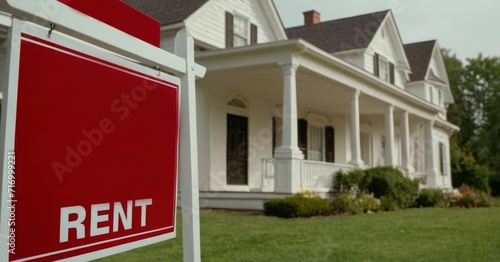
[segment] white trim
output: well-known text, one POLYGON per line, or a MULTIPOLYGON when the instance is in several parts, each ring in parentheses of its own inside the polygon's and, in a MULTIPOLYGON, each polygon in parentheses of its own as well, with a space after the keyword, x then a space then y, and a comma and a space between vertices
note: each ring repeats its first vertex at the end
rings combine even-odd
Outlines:
POLYGON ((231 192, 250 192, 250 186, 248 185, 237 185, 227 184, 227 182, 226 180, 225 190, 231 192))
POLYGON ((234 47, 245 46, 250 44, 250 18, 236 11, 233 11, 233 45, 234 47), (240 27, 236 25, 237 21, 237 20, 241 21, 245 23, 243 27, 240 29, 245 30, 244 34, 240 34, 242 33, 238 32, 237 28, 241 28, 240 27), (244 44, 240 45, 235 42, 237 38, 244 40, 244 44))
POLYGON ((269 25, 271 28, 277 41, 283 40, 287 40, 288 39, 284 28, 280 17, 275 6, 274 2, 271 0, 260 0, 260 2, 263 8, 264 12, 268 18, 269 20, 269 25))
POLYGON ((234 100, 238 100, 242 102, 243 103, 245 107, 240 109, 243 109, 248 110, 250 106, 249 104, 249 100, 243 96, 238 94, 234 94, 230 96, 229 96, 227 100, 226 105, 230 106, 231 108, 236 106, 233 106, 229 105, 230 102, 234 100))
POLYGON ((8 193, 6 189, 8 182, 8 160, 7 156, 9 152, 14 152, 15 131, 16 123, 18 85, 18 81, 20 58, 20 52, 21 38, 18 36, 21 34, 22 24, 17 18, 10 29, 9 38, 10 47, 8 53, 7 63, 9 66, 5 71, 1 78, 3 89, 3 93, 5 96, 2 102, 0 133, 0 140, 3 141, 3 146, 0 150, 2 159, 0 161, 1 165, 0 168, 2 175, 0 207, 2 211, 0 215, 0 261, 9 261, 8 242, 8 234, 10 227, 8 223, 9 213, 3 211, 7 210, 9 199, 8 193))

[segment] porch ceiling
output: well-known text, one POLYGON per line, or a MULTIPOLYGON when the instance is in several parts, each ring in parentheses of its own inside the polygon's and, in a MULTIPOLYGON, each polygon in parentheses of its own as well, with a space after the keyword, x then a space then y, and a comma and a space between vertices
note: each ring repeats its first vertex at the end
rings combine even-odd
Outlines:
MULTIPOLYGON (((351 88, 348 88, 326 79, 320 77, 309 71, 299 69, 297 76, 297 92, 299 108, 304 106, 311 111, 318 113, 326 113, 331 115, 338 114, 349 114, 351 111, 351 97, 355 91, 351 88)), ((384 113, 387 104, 366 95, 361 94, 359 100, 360 110, 360 114, 377 114, 384 113)))
MULTIPOLYGON (((265 66, 212 71, 208 71, 204 79, 197 80, 206 88, 211 88, 214 93, 219 88, 230 89, 232 93, 281 105, 283 98, 283 75, 281 67, 276 64, 265 66)), ((351 97, 353 90, 342 86, 330 80, 323 78, 305 69, 299 68, 296 75, 297 87, 297 98, 299 111, 313 112, 319 114, 325 115, 348 114, 351 110, 351 97)), ((385 110, 386 104, 374 98, 362 94, 360 97, 360 114, 382 114, 385 110)))

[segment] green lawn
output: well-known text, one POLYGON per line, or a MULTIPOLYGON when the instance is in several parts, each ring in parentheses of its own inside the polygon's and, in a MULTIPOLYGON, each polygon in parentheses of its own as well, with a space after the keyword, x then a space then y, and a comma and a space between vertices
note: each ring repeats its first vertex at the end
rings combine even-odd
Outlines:
MULTIPOLYGON (((352 216, 325 217, 308 219, 280 219, 249 213, 221 211, 201 211, 201 241, 203 261, 315 261, 500 261, 500 208, 455 209, 431 209, 411 209, 402 211, 352 216)), ((182 234, 178 226, 179 238, 103 259, 99 261, 182 261, 182 234)))

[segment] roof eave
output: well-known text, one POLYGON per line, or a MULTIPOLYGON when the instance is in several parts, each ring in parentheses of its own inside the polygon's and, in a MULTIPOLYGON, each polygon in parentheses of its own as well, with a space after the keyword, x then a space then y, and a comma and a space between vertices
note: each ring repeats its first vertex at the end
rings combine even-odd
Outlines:
POLYGON ((419 107, 434 113, 445 113, 444 109, 438 106, 431 104, 409 92, 395 86, 387 84, 386 82, 362 69, 348 63, 339 58, 336 57, 302 39, 295 39, 291 40, 266 43, 257 45, 253 45, 235 48, 225 49, 201 53, 197 54, 196 59, 210 59, 211 57, 222 56, 233 56, 249 52, 255 52, 260 50, 273 49, 282 51, 288 48, 290 51, 291 55, 298 55, 302 56, 307 54, 325 63, 329 64, 334 68, 339 68, 376 86, 379 90, 383 90, 399 97, 419 107))

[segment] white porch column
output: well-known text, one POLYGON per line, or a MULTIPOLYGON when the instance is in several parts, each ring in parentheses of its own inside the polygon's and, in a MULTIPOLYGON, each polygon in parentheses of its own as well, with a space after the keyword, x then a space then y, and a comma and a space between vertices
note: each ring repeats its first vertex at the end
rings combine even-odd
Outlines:
POLYGON ((359 101, 360 91, 356 90, 351 97, 351 161, 348 163, 356 167, 364 166, 364 162, 361 158, 361 152, 360 131, 359 108, 359 101))
POLYGON ((410 141, 409 118, 409 114, 407 111, 403 111, 400 115, 400 126, 401 138, 402 160, 402 165, 403 171, 407 172, 408 174, 414 172, 414 169, 410 160, 410 141))
POLYGON ((296 71, 300 65, 295 61, 281 64, 284 78, 283 101, 282 132, 282 145, 275 150, 275 192, 286 193, 295 193, 301 190, 300 178, 301 174, 301 160, 305 157, 298 147, 297 101, 296 86, 296 71))
POLYGON ((395 140, 394 129, 394 122, 393 113, 394 107, 391 105, 389 105, 386 110, 385 115, 385 142, 384 157, 384 161, 386 166, 392 166, 394 167, 396 165, 395 160, 395 154, 394 149, 395 143, 394 138, 395 140))
POLYGON ((426 186, 432 187, 437 185, 438 173, 436 170, 435 161, 437 155, 435 151, 435 145, 433 131, 434 121, 429 121, 424 124, 425 153, 425 160, 427 181, 426 186))

